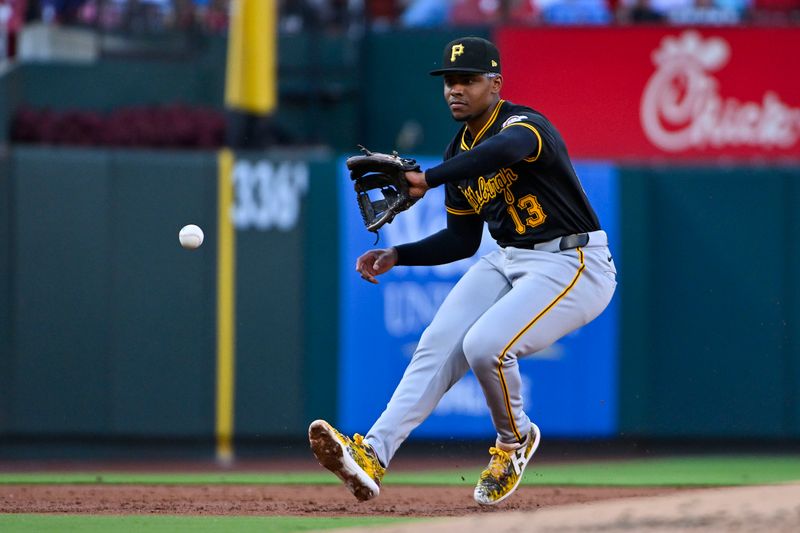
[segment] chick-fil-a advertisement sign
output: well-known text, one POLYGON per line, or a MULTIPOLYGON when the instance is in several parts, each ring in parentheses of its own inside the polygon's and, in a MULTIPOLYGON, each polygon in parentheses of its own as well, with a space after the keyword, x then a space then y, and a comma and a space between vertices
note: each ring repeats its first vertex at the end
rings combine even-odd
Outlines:
POLYGON ((550 118, 564 135, 572 156, 581 157, 701 159, 724 157, 773 157, 800 158, 800 70, 797 57, 800 50, 800 29, 787 28, 691 29, 673 28, 557 29, 506 29, 499 31, 496 38, 501 53, 504 78, 504 98, 536 108, 550 118))

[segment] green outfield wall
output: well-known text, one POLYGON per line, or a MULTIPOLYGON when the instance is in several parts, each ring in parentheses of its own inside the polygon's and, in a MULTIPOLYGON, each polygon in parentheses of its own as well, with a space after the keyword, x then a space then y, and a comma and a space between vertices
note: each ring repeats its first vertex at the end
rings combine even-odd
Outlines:
POLYGON ((2 154, 0 158, 0 319, 0 428, 6 428, 9 420, 9 409, 11 394, 10 384, 11 366, 11 344, 12 338, 11 305, 12 280, 11 265, 11 254, 13 243, 11 236, 12 205, 11 190, 10 162, 7 154, 2 154))
POLYGON ((307 426, 308 411, 330 411, 335 383, 330 377, 335 373, 336 355, 332 341, 335 337, 335 288, 326 277, 334 256, 328 249, 335 240, 336 217, 335 204, 326 194, 334 182, 333 163, 326 153, 307 152, 302 155, 278 152, 266 157, 262 154, 240 154, 234 168, 233 179, 236 196, 233 215, 236 232, 236 378, 235 423, 237 436, 251 438, 303 434, 307 426))
MULTIPOLYGON (((215 153, 60 149, 15 147, 0 163, 0 260, 4 282, 0 287, 0 436, 75 437, 212 438, 214 431, 216 359, 216 279, 217 161, 215 153), (180 248, 176 232, 186 223, 198 224, 205 230, 206 244, 193 252, 180 248)), ((306 409, 330 413, 335 382, 328 378, 337 361, 330 342, 321 337, 316 346, 305 347, 307 300, 320 312, 319 330, 329 336, 336 296, 328 280, 306 275, 306 256, 315 257, 326 267, 331 245, 323 242, 318 252, 306 234, 329 240, 335 233, 334 205, 324 197, 333 183, 330 158, 307 152, 302 160, 290 154, 239 154, 233 178, 237 198, 230 211, 237 227, 235 428, 237 436, 257 438, 301 433, 307 422, 306 409), (326 178, 332 182, 316 191, 309 184, 326 178), (321 386, 307 386, 306 369, 321 386), (310 200, 317 208, 310 217, 306 205, 310 200)))
POLYGON ((208 418, 213 409, 214 309, 213 247, 190 253, 176 246, 176 231, 190 220, 204 225, 212 241, 215 226, 203 223, 215 209, 216 160, 203 153, 170 154, 15 148, 11 154, 11 193, 13 197, 10 312, 12 328, 5 433, 29 435, 89 435, 193 436, 209 432, 208 418))
MULTIPOLYGON (((215 427, 217 239, 217 162, 216 153, 64 149, 15 147, 0 158, 0 378, 0 436, 71 437, 211 438, 215 427), (190 252, 177 246, 177 229, 190 222, 204 228, 207 242, 190 252)), ((800 225, 795 209, 800 169, 792 167, 627 167, 620 168, 622 240, 613 246, 619 259, 621 307, 619 433, 632 436, 797 438, 800 434, 800 351, 796 339, 800 318, 800 289, 793 273, 798 253, 793 241, 800 225)), ((338 356, 338 202, 335 165, 337 154, 321 152, 238 153, 231 178, 236 197, 230 213, 236 227, 235 392, 233 404, 236 436, 247 440, 302 435, 309 419, 336 416, 338 356)))
POLYGON ((621 346, 620 428, 625 434, 678 437, 800 437, 800 348, 797 337, 800 326, 800 294, 796 271, 799 250, 795 243, 800 226, 795 203, 800 194, 800 169, 796 167, 765 166, 741 167, 696 167, 622 168, 621 173, 623 239, 619 290, 623 304, 621 346))

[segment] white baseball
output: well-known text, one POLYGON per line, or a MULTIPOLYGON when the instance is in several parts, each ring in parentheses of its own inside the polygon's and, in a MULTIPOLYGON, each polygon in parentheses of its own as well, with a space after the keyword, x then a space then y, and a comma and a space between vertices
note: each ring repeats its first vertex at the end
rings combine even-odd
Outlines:
POLYGON ((203 242, 204 238, 204 234, 202 230, 199 226, 190 223, 182 228, 179 233, 179 241, 182 246, 187 249, 197 249, 203 242))

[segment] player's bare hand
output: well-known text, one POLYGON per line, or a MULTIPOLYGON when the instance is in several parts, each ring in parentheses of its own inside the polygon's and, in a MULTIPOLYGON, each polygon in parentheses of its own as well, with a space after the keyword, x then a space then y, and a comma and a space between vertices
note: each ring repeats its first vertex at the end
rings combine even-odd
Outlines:
POLYGON ((409 194, 412 198, 422 198, 430 187, 427 183, 424 172, 410 171, 406 171, 405 176, 410 185, 409 194))
POLYGON ((356 262, 356 270, 361 275, 362 279, 374 284, 378 283, 376 276, 383 274, 388 271, 396 265, 398 256, 395 248, 391 248, 370 250, 361 255, 356 262))

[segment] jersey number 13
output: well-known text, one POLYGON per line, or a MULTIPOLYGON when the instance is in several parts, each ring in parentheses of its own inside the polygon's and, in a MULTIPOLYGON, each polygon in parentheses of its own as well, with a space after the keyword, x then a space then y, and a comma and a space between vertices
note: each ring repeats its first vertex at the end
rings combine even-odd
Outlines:
POLYGON ((516 206, 512 204, 507 207, 508 212, 514 221, 515 229, 518 234, 524 234, 526 231, 526 227, 533 228, 542 224, 545 222, 546 216, 536 197, 529 194, 521 198, 516 202, 516 206))

